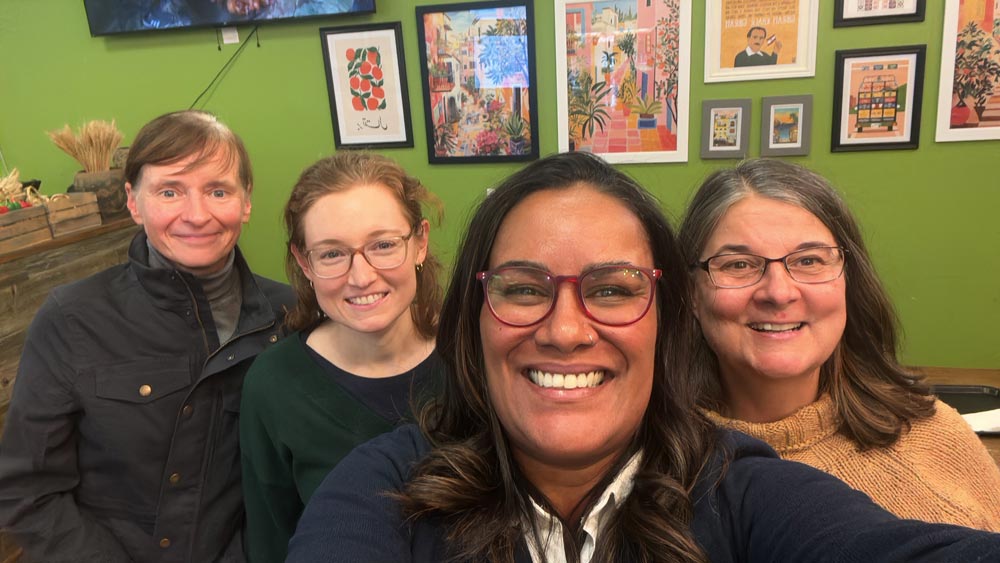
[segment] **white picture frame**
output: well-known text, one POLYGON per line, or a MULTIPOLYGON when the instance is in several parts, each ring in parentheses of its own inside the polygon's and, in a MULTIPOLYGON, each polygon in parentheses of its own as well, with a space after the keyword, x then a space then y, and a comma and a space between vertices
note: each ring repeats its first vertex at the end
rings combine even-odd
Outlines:
POLYGON ((773 79, 815 76, 817 35, 819 15, 819 0, 772 0, 765 2, 750 0, 706 0, 705 64, 704 79, 705 83, 773 79), (754 43, 759 49, 754 50, 749 45, 761 28, 764 28, 763 43, 754 43), (778 10, 777 14, 763 10, 778 10), (744 55, 752 50, 755 55, 744 55))

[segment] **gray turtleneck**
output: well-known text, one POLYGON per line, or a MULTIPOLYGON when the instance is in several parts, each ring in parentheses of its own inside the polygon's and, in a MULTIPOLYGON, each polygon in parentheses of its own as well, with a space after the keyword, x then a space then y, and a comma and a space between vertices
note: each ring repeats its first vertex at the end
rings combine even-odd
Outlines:
MULTIPOLYGON (((225 265, 219 272, 205 276, 195 276, 201 285, 209 304, 220 347, 235 333, 239 319, 242 302, 242 285, 238 270, 234 268, 235 256, 235 250, 232 250, 225 265)), ((149 266, 153 268, 174 270, 179 269, 176 264, 166 258, 147 242, 149 253, 149 266)))

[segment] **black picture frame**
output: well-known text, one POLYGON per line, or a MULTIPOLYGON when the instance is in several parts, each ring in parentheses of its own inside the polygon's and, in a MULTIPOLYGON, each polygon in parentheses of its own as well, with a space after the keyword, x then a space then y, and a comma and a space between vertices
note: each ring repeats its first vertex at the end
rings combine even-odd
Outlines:
POLYGON ((926 44, 888 47, 844 50, 835 51, 835 72, 831 152, 881 150, 916 149, 919 144, 926 44))
POLYGON ((847 27, 901 23, 920 22, 924 21, 926 8, 926 0, 909 0, 915 2, 915 11, 906 13, 869 16, 858 15, 856 16, 851 16, 847 14, 846 2, 852 0, 835 0, 834 13, 834 27, 847 27))
POLYGON ((414 146, 402 36, 402 22, 331 27, 319 29, 336 148, 366 149, 383 148, 405 148, 414 146))
POLYGON ((537 159, 539 153, 533 0, 501 0, 424 6, 416 7, 416 15, 428 153, 428 161, 433 164, 446 164, 525 161, 537 159))

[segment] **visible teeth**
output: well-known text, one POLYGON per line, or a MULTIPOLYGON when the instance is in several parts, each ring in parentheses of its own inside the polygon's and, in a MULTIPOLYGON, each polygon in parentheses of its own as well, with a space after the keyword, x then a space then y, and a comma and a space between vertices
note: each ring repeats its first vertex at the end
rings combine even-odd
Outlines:
POLYGON ((768 332, 780 332, 784 331, 795 330, 801 327, 803 323, 788 323, 784 324, 768 323, 751 323, 750 326, 753 330, 768 332))
POLYGON ((539 386, 549 388, 571 389, 596 387, 602 383, 605 375, 603 371, 594 371, 576 374, 565 374, 545 372, 537 370, 528 370, 528 375, 532 382, 539 386))
POLYGON ((369 305, 376 302, 382 298, 387 294, 385 293, 379 293, 358 297, 348 298, 347 301, 352 304, 359 305, 369 305))

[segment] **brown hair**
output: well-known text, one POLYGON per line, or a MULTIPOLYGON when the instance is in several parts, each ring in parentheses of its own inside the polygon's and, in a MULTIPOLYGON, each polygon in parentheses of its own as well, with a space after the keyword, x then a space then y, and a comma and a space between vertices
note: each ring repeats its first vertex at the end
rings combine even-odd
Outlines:
MULTIPOLYGON (((655 199, 633 180, 599 158, 585 153, 576 152, 553 155, 535 162, 508 177, 480 205, 469 224, 455 264, 452 280, 443 305, 437 348, 446 367, 442 393, 420 413, 420 424, 434 448, 412 471, 413 478, 399 498, 405 514, 413 518, 441 517, 448 527, 448 537, 456 559, 513 562, 515 547, 524 536, 523 522, 537 523, 529 498, 531 486, 520 473, 488 393, 479 320, 485 296, 475 274, 488 268, 489 256, 505 216, 529 195, 544 190, 594 189, 617 199, 641 221, 656 267, 664 271, 657 285, 656 313, 658 317, 652 394, 630 452, 642 450, 642 459, 631 492, 601 534, 592 561, 617 561, 629 558, 644 561, 703 561, 705 557, 688 527, 693 514, 690 491, 714 445, 715 436, 709 423, 694 408, 694 395, 685 370, 693 336, 690 310, 685 304, 690 279, 671 228, 655 199)), ((614 475, 610 474, 590 494, 598 494, 614 475)), ((578 560, 579 552, 568 554, 571 561, 578 560)), ((564 537, 576 538, 572 529, 564 537)))
MULTIPOLYGON (((705 245, 723 216, 732 205, 752 194, 791 204, 810 212, 828 228, 839 245, 847 250, 845 267, 847 314, 845 330, 835 351, 821 368, 820 391, 829 393, 843 422, 840 430, 862 449, 892 445, 911 421, 931 416, 934 412, 933 399, 921 376, 908 371, 899 364, 896 355, 898 344, 898 320, 889 298, 879 279, 867 250, 858 224, 840 195, 823 177, 801 166, 778 160, 756 159, 742 162, 734 168, 717 171, 704 181, 689 205, 678 236, 688 265, 700 260, 705 245)), ((703 337, 698 340, 695 359, 690 372, 703 391, 702 404, 710 409, 721 406, 718 359, 703 337)))
POLYGON ((162 115, 147 123, 137 134, 129 149, 124 171, 125 178, 135 190, 139 188, 143 166, 149 165, 164 165, 176 163, 193 155, 198 155, 188 168, 198 167, 221 150, 224 161, 229 165, 236 163, 240 180, 244 189, 250 191, 253 185, 253 175, 249 156, 241 138, 210 113, 199 110, 183 110, 162 115))
MULTIPOLYGON (((424 205, 434 209, 436 222, 440 223, 444 208, 439 199, 417 179, 407 174, 401 166, 389 158, 373 153, 350 151, 342 151, 318 161, 303 171, 292 191, 284 210, 284 221, 288 238, 285 262, 286 273, 297 297, 297 303, 286 318, 286 326, 291 330, 301 330, 311 325, 324 316, 314 292, 292 253, 292 246, 303 251, 305 246, 304 216, 315 203, 324 196, 360 185, 375 185, 387 187, 399 202, 404 215, 411 226, 418 227, 422 219, 424 205)), ((442 267, 429 246, 423 265, 417 272, 417 287, 416 298, 411 308, 411 314, 418 332, 425 338, 433 338, 436 333, 442 296, 439 278, 442 267)))

